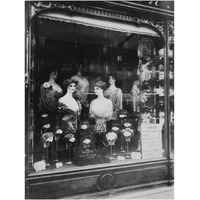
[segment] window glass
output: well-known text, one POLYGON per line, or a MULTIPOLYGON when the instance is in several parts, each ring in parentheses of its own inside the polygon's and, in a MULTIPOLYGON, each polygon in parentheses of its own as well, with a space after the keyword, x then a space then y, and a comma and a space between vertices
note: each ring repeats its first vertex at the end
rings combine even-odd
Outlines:
MULTIPOLYGON (((147 36, 139 36, 135 34, 119 33, 113 31, 114 39, 110 31, 108 35, 108 30, 103 30, 103 38, 90 39, 86 39, 88 29, 84 29, 84 35, 80 32, 77 33, 76 28, 68 30, 65 40, 61 40, 54 30, 49 27, 49 33, 46 32, 48 27, 40 20, 38 26, 33 35, 32 52, 33 53, 32 60, 33 70, 31 75, 32 79, 30 93, 30 130, 31 130, 29 147, 30 169, 30 173, 45 173, 52 170, 58 171, 67 170, 75 170, 81 167, 94 167, 97 165, 103 166, 139 162, 155 159, 165 158, 167 150, 166 146, 167 140, 166 132, 164 130, 164 119, 165 115, 164 104, 164 64, 163 57, 159 55, 159 48, 155 45, 159 42, 159 38, 147 36), (78 37, 76 41, 74 37, 78 37)), ((64 22, 58 29, 63 30, 67 26, 64 22)), ((92 28, 93 34, 98 33, 98 28, 92 28)))

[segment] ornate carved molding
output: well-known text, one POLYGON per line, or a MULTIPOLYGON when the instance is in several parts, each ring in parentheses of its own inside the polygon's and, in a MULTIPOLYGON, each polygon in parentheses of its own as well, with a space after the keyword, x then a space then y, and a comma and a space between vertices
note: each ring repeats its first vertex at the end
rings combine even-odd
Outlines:
POLYGON ((91 8, 78 7, 74 7, 74 11, 80 12, 82 13, 93 14, 93 15, 105 17, 110 18, 117 19, 125 21, 133 22, 139 24, 143 23, 146 24, 150 25, 156 28, 164 35, 164 22, 160 21, 156 21, 151 19, 148 19, 140 18, 136 16, 132 16, 119 13, 106 11, 104 10, 99 10, 91 8))
POLYGON ((162 34, 164 37, 164 22, 160 21, 156 21, 151 19, 139 18, 138 17, 136 22, 139 24, 143 23, 146 24, 150 25, 154 27, 159 30, 162 34))
POLYGON ((66 2, 45 2, 39 1, 37 2, 30 2, 31 4, 32 9, 31 10, 31 16, 35 15, 37 13, 42 10, 50 8, 60 8, 65 9, 69 12, 73 11, 73 7, 66 2))
POLYGON ((76 6, 72 4, 74 3, 62 2, 44 2, 40 1, 38 2, 31 2, 32 11, 31 16, 35 15, 38 12, 45 9, 52 8, 59 8, 66 9, 66 11, 71 12, 82 14, 86 14, 100 17, 104 17, 112 19, 116 19, 124 21, 129 22, 140 24, 147 24, 152 26, 159 30, 164 37, 164 22, 162 21, 156 21, 151 19, 147 19, 135 16, 127 15, 123 13, 112 11, 108 11, 104 9, 97 9, 92 7, 76 6))

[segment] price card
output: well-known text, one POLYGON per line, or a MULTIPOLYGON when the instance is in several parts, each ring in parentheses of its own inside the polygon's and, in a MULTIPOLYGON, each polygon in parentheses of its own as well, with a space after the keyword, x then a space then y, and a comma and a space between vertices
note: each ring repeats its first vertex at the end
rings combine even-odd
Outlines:
POLYGON ((63 166, 62 162, 58 162, 60 163, 56 163, 56 168, 62 167, 63 166))
POLYGON ((160 124, 142 124, 141 127, 141 135, 142 153, 142 158, 145 159, 153 158, 162 157, 163 150, 162 147, 162 135, 161 133, 162 129, 162 125, 160 124))

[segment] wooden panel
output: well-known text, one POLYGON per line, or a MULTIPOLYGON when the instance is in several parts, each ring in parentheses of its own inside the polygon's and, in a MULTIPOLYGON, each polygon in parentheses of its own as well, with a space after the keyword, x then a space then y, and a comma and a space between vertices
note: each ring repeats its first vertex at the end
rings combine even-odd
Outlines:
POLYGON ((29 196, 29 198, 56 198, 64 196, 69 196, 73 194, 76 194, 86 192, 92 192, 96 191, 94 190, 96 183, 97 177, 95 176, 91 177, 88 177, 75 179, 71 179, 67 180, 67 179, 60 181, 54 181, 43 183, 41 183, 30 185, 29 196))
POLYGON ((167 167, 164 167, 160 166, 162 167, 157 167, 138 170, 127 171, 121 172, 117 174, 117 187, 132 185, 147 183, 158 181, 166 179, 167 175, 167 167))
POLYGON ((154 184, 157 182, 168 181, 168 161, 161 161, 163 162, 148 163, 144 163, 136 165, 116 167, 99 169, 87 171, 83 171, 78 173, 67 173, 47 175, 42 177, 29 177, 27 180, 27 184, 26 197, 27 199, 32 198, 32 199, 43 198, 53 198, 66 197, 75 195, 91 193, 105 191, 112 191, 112 189, 116 189, 125 187, 130 186, 138 186, 148 184, 154 184))

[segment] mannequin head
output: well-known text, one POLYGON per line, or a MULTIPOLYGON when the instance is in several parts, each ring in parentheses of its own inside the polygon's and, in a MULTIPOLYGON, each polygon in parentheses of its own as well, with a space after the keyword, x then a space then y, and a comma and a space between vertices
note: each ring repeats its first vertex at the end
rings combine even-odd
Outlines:
POLYGON ((108 83, 111 85, 115 85, 116 80, 114 76, 111 74, 108 76, 108 83))
POLYGON ((139 88, 140 84, 139 80, 135 80, 133 83, 133 85, 131 91, 134 93, 135 90, 139 92, 139 88))
POLYGON ((66 91, 71 93, 75 92, 76 88, 77 82, 70 79, 66 79, 65 81, 64 79, 63 86, 64 90, 66 90, 66 91))
POLYGON ((52 71, 49 76, 49 79, 55 79, 53 80, 57 79, 58 75, 58 71, 56 70, 54 71, 52 71))
POLYGON ((103 92, 106 88, 106 83, 102 81, 99 81, 95 83, 94 86, 94 93, 98 96, 103 95, 103 92))
POLYGON ((107 86, 105 82, 103 81, 99 81, 95 83, 94 86, 95 87, 101 88, 103 91, 105 90, 107 86))

